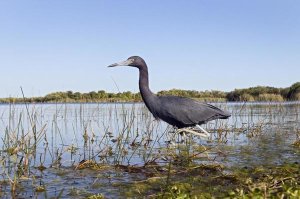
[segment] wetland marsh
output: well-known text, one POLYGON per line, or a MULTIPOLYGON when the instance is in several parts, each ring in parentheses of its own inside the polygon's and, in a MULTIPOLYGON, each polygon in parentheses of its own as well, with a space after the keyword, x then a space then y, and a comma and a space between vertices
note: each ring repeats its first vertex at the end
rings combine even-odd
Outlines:
POLYGON ((229 111, 233 115, 227 120, 219 120, 210 122, 202 126, 212 134, 209 138, 201 138, 190 135, 184 136, 175 134, 172 127, 161 121, 156 121, 143 103, 81 103, 41 104, 0 104, 0 133, 1 137, 0 148, 0 197, 5 198, 140 198, 146 197, 153 198, 206 198, 219 197, 238 198, 258 196, 263 197, 282 197, 295 198, 300 197, 299 185, 300 135, 300 102, 285 102, 283 103, 217 103, 213 105, 229 111))

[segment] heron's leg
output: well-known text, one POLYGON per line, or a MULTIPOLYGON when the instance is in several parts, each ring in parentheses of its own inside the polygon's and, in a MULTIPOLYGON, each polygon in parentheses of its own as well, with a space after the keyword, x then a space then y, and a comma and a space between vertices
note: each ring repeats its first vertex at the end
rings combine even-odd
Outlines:
POLYGON ((207 137, 211 136, 210 135, 206 130, 199 125, 197 123, 196 128, 197 128, 203 132, 206 136, 207 137))
POLYGON ((187 136, 186 137, 186 132, 184 130, 181 135, 182 135, 182 136, 184 140, 187 136))
POLYGON ((177 129, 176 133, 188 133, 193 134, 197 136, 204 137, 208 137, 208 135, 204 133, 200 133, 191 129, 187 128, 180 128, 182 129, 177 129))

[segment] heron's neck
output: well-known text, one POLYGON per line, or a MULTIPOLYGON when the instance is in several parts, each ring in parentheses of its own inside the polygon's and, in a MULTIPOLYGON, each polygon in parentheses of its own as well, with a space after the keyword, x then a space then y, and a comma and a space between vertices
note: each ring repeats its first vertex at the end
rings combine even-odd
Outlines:
POLYGON ((145 104, 149 107, 150 104, 152 99, 156 97, 155 96, 151 91, 149 87, 149 84, 148 71, 147 67, 144 67, 139 70, 139 87, 141 95, 145 104))

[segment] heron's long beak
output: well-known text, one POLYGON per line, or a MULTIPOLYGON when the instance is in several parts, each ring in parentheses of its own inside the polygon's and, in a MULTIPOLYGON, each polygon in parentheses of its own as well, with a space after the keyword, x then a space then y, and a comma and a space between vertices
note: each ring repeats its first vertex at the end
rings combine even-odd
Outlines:
POLYGON ((132 60, 130 59, 125 61, 124 61, 112 64, 107 67, 123 66, 127 66, 132 63, 132 60))

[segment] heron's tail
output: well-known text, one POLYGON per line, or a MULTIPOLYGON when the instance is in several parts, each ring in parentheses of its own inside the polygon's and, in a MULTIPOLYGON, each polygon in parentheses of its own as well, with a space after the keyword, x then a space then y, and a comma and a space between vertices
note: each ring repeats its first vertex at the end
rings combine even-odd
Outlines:
POLYGON ((231 115, 232 114, 227 111, 222 111, 222 113, 220 115, 219 119, 226 119, 230 117, 231 115))

